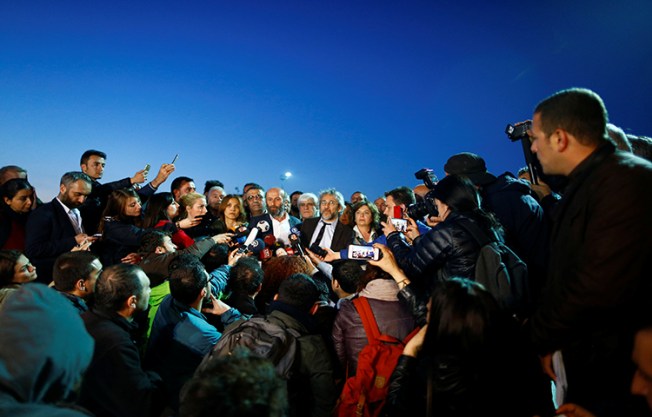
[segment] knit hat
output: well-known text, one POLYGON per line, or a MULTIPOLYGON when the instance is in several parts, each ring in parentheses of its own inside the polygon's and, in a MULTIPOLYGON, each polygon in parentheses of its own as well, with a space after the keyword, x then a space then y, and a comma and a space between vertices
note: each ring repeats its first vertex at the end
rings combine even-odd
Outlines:
POLYGON ((449 158, 444 167, 445 173, 452 175, 460 175, 467 176, 474 184, 479 186, 488 184, 497 178, 493 175, 488 173, 484 159, 474 153, 464 152, 452 156, 449 158))

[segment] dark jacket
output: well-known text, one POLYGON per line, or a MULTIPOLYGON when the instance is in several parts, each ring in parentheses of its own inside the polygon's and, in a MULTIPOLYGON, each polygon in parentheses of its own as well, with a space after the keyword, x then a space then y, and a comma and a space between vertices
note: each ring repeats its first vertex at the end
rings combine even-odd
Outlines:
MULTIPOLYGON (((100 183, 96 180, 92 180, 92 186, 91 193, 86 199, 83 205, 79 208, 82 218, 82 222, 85 232, 90 235, 95 234, 101 219, 102 213, 107 204, 109 196, 112 191, 120 189, 133 188, 130 178, 124 178, 124 179, 103 184, 100 183)), ((143 202, 156 191, 149 183, 145 187, 135 190, 143 202)))
MULTIPOLYGON (((200 312, 176 300, 169 294, 158 308, 149 339, 146 357, 146 366, 159 374, 163 380, 167 400, 174 411, 178 410, 179 404, 179 394, 184 383, 190 379, 205 355, 210 351, 221 336, 220 332, 213 326, 208 323, 205 316, 200 312)), ((232 308, 220 316, 223 325, 225 326, 242 317, 237 309, 232 308)))
POLYGON ((0 415, 15 417, 81 417, 90 415, 82 411, 66 407, 65 402, 73 391, 91 360, 93 353, 93 339, 88 335, 78 314, 68 301, 54 290, 43 285, 30 283, 22 286, 7 298, 0 312, 0 383, 0 415))
MULTIPOLYGON (((262 226, 260 231, 256 237, 264 239, 265 236, 270 235, 275 235, 273 228, 273 222, 270 213, 265 213, 261 215, 251 218, 248 228, 250 232, 253 227, 262 226)), ((301 221, 297 218, 292 216, 288 213, 287 214, 290 228, 297 227, 301 225, 301 221)))
MULTIPOLYGON (((538 351, 543 354, 562 350, 569 386, 576 386, 575 391, 569 391, 569 401, 576 401, 599 414, 600 406, 595 400, 611 401, 613 405, 622 405, 617 396, 627 397, 633 369, 630 357, 635 330, 642 320, 649 320, 652 314, 649 309, 652 286, 649 265, 652 254, 652 164, 631 154, 618 151, 609 143, 599 148, 577 166, 569 176, 569 182, 555 214, 555 222, 551 236, 551 255, 547 285, 540 304, 530 321, 531 337, 538 351)), ((618 415, 618 409, 612 412, 606 411, 604 415, 618 415)))
POLYGON ((85 375, 80 396, 80 403, 94 413, 98 417, 145 417, 158 414, 161 410, 161 402, 158 397, 160 388, 160 378, 157 374, 146 372, 142 369, 138 349, 130 333, 136 330, 135 325, 115 313, 108 313, 95 309, 82 314, 82 318, 88 331, 95 341, 95 349, 92 362, 85 375))
POLYGON ((49 284, 52 280, 52 272, 55 260, 61 254, 69 251, 78 244, 75 239, 76 233, 69 216, 56 198, 49 203, 43 205, 30 214, 26 227, 26 243, 25 254, 37 269, 38 275, 37 281, 49 284))
MULTIPOLYGON (((109 219, 105 219, 103 236, 102 237, 102 252, 100 258, 104 267, 120 263, 122 258, 131 253, 137 252, 142 238, 147 232, 154 229, 144 229, 133 224, 117 220, 109 219)), ((175 225, 170 223, 157 230, 167 231, 171 232, 177 229, 175 225)))
POLYGON ((300 312, 291 306, 278 302, 272 302, 270 317, 280 321, 288 328, 296 330, 301 335, 298 339, 298 362, 295 362, 295 373, 288 382, 288 396, 291 417, 331 417, 337 396, 333 374, 333 367, 327 348, 321 335, 317 334, 311 318, 308 314, 300 312))
POLYGON ((446 279, 453 277, 461 277, 474 279, 475 266, 479 253, 479 246, 470 234, 463 228, 456 223, 460 221, 474 221, 468 217, 458 213, 450 213, 446 220, 437 225, 424 235, 419 236, 410 247, 401 233, 393 233, 388 236, 388 243, 400 267, 415 281, 430 283, 437 278, 446 279))
MULTIPOLYGON (((352 243, 355 237, 355 233, 352 228, 338 221, 335 228, 330 248, 331 249, 336 252, 346 248, 352 243)), ((321 218, 317 217, 315 218, 305 219, 301 225, 301 233, 300 240, 303 247, 309 247, 310 242, 317 226, 321 218)))
POLYGON ((505 243, 527 264, 532 289, 536 292, 535 297, 537 297, 543 284, 548 261, 548 253, 549 235, 551 226, 544 210, 535 198, 531 189, 525 181, 514 178, 509 173, 505 173, 489 183, 481 186, 482 207, 488 211, 494 213, 504 230, 505 243))
MULTIPOLYGON (((359 353, 369 342, 360 316, 351 300, 345 300, 341 304, 333 326, 332 335, 336 353, 342 367, 346 371, 348 376, 355 375, 357 367, 359 353)), ((389 301, 367 298, 374 315, 381 334, 386 334, 402 340, 415 328, 414 319, 408 310, 403 307, 398 300, 394 301, 389 301)))

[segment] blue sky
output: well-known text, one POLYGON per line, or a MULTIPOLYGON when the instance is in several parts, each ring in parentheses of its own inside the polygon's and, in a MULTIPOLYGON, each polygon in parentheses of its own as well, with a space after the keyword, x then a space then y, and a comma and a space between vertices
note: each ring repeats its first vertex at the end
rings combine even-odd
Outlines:
POLYGON ((180 154, 175 175, 192 176, 200 188, 207 179, 221 179, 229 192, 252 180, 267 188, 282 185, 288 190, 316 191, 333 186, 347 197, 358 188, 373 198, 398 185, 415 186, 414 172, 426 166, 442 177, 445 160, 456 152, 471 151, 484 156, 491 172, 515 171, 524 164, 521 147, 506 140, 504 125, 528 118, 538 101, 560 89, 575 86, 591 88, 604 98, 612 122, 633 133, 652 135, 652 35, 652 1, 562 1, 538 2, 405 1, 156 1, 1 1, 0 9, 0 165, 15 164, 26 168, 42 199, 49 200, 57 193, 59 177, 66 171, 78 169, 81 152, 92 147, 108 153, 104 182, 124 178, 150 163, 154 168, 180 154), (279 176, 289 169, 295 175, 283 183, 279 176))

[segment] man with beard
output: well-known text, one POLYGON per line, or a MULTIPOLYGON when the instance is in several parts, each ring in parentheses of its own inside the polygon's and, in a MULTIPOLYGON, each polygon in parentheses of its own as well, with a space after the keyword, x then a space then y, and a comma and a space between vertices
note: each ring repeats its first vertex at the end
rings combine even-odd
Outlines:
POLYGON ((301 242, 304 247, 309 247, 312 245, 316 245, 322 248, 329 248, 335 251, 339 251, 348 247, 353 241, 355 234, 352 228, 339 222, 339 217, 345 206, 342 194, 334 189, 326 189, 320 193, 319 203, 321 218, 315 218, 305 219, 301 227, 301 242))
POLYGON ((89 176, 81 172, 68 172, 62 176, 60 183, 60 192, 58 196, 32 213, 29 218, 26 225, 26 254, 39 271, 38 281, 48 284, 52 278, 52 271, 55 260, 61 254, 69 251, 76 246, 86 246, 96 239, 86 234, 82 225, 82 219, 78 209, 84 203, 92 188, 92 181, 89 176))
POLYGON ((272 233, 278 242, 286 246, 290 244, 289 236, 291 228, 296 227, 302 222, 299 219, 289 214, 286 209, 289 198, 285 191, 281 188, 270 188, 265 195, 265 199, 268 212, 259 216, 252 217, 249 224, 250 228, 257 227, 260 229, 259 237, 263 238, 272 233))

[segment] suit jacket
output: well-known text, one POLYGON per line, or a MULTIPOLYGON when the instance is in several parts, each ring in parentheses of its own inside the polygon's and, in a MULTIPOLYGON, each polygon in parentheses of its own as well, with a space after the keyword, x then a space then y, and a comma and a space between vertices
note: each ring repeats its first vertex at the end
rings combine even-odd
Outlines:
MULTIPOLYGON (((331 249, 336 252, 346 248, 354 241, 355 233, 352 228, 338 221, 335 228, 330 248, 331 249)), ((301 242, 304 247, 309 247, 310 242, 317 226, 321 218, 312 218, 304 220, 301 226, 301 242)))
POLYGON ((59 255, 72 249, 77 243, 75 239, 76 233, 69 216, 56 198, 49 203, 43 205, 31 213, 26 225, 25 254, 37 269, 38 281, 48 284, 52 281, 52 271, 55 260, 59 255))
MULTIPOLYGON (((265 236, 270 235, 274 235, 273 222, 270 213, 265 213, 263 214, 252 218, 249 224, 248 230, 250 231, 259 224, 260 221, 265 222, 269 225, 269 229, 267 231, 258 233, 257 237, 264 239, 265 236)), ((288 212, 290 228, 300 226, 301 222, 298 218, 291 216, 288 212)))

